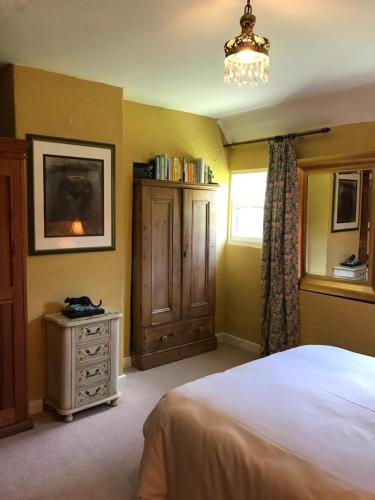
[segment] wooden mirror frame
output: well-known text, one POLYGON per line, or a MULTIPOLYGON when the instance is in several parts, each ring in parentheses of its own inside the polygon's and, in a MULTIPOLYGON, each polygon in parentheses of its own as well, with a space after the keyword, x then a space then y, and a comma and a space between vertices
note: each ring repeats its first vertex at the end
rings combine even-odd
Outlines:
POLYGON ((343 171, 361 170, 375 168, 375 152, 353 155, 342 155, 309 159, 302 159, 297 161, 298 177, 298 194, 299 198, 298 221, 299 259, 299 288, 302 290, 331 295, 367 302, 375 303, 375 261, 374 257, 375 245, 375 225, 372 221, 375 221, 375 177, 371 187, 370 221, 371 221, 369 241, 369 273, 367 282, 351 280, 315 275, 306 273, 307 201, 307 182, 308 174, 315 171, 343 171))

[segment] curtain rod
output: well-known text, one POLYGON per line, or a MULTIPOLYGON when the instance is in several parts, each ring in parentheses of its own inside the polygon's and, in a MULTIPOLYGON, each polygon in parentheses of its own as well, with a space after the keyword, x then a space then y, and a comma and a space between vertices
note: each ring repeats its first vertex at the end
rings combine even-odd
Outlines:
POLYGON ((330 132, 332 128, 327 127, 318 129, 297 133, 292 133, 288 134, 262 138, 246 141, 234 143, 224 144, 224 148, 256 143, 264 142, 268 142, 273 140, 277 141, 281 141, 282 139, 287 138, 293 139, 299 137, 318 134, 324 134, 330 132))

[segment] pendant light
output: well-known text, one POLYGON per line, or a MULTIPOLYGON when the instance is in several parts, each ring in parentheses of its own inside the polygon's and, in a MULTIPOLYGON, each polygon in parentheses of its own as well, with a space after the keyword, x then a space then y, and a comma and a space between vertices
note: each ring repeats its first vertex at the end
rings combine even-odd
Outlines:
POLYGON ((243 15, 240 20, 240 24, 242 29, 241 33, 233 39, 226 42, 224 46, 225 55, 224 70, 224 82, 227 84, 236 84, 241 85, 245 84, 256 85, 260 82, 265 83, 269 81, 269 52, 270 44, 268 39, 254 33, 253 29, 257 18, 252 14, 252 8, 250 0, 247 0, 243 15))

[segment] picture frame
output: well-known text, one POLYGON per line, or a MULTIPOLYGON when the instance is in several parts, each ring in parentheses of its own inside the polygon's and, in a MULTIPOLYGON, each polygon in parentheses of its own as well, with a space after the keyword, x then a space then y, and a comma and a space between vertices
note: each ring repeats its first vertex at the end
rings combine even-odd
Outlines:
POLYGON ((133 162, 133 179, 147 178, 150 179, 155 178, 154 166, 150 161, 149 163, 133 162))
POLYGON ((331 232, 354 231, 359 229, 360 211, 361 179, 361 172, 335 172, 334 177, 333 202, 332 213, 332 225, 331 232))
POLYGON ((35 255, 103 251, 115 250, 115 145, 110 144, 46 136, 27 134, 26 138, 32 142, 31 154, 28 159, 28 189, 29 255, 35 255))

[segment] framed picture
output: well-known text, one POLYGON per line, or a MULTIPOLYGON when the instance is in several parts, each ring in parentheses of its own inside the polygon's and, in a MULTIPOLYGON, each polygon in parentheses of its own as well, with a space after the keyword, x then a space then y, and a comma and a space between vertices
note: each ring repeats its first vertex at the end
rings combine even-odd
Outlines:
POLYGON ((32 141, 32 153, 29 158, 28 165, 29 243, 29 255, 45 254, 115 250, 115 145, 33 135, 29 134, 27 138, 32 141))
POLYGON ((133 165, 133 179, 146 178, 154 178, 154 166, 150 163, 144 163, 134 162, 133 165))
POLYGON ((360 205, 361 183, 361 174, 358 172, 350 173, 335 173, 334 178, 334 191, 332 217, 332 232, 359 230, 360 205))

